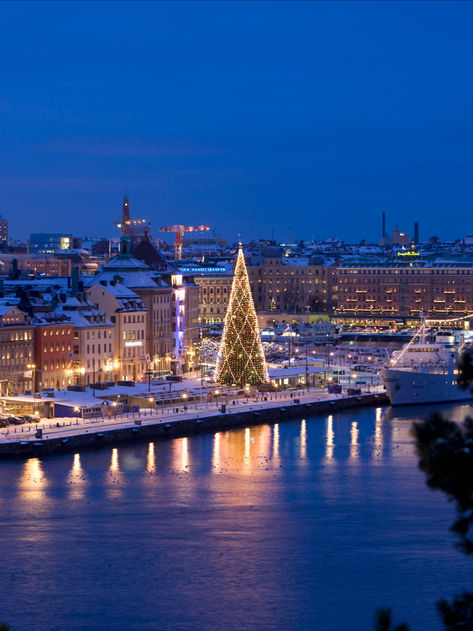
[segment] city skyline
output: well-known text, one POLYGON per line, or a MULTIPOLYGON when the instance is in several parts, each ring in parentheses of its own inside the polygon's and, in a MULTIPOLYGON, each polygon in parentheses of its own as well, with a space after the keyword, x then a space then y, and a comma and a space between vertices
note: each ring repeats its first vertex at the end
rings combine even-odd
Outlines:
POLYGON ((128 191, 133 214, 148 217, 155 229, 176 220, 184 224, 205 223, 231 241, 245 228, 244 239, 272 237, 286 241, 289 225, 293 239, 333 237, 378 240, 380 212, 385 211, 391 224, 409 232, 414 218, 447 240, 467 234, 472 205, 471 111, 473 104, 470 29, 473 7, 467 3, 265 3, 93 3, 1 3, 3 85, 0 101, 4 129, 0 141, 0 212, 10 220, 10 233, 21 238, 45 228, 82 234, 84 222, 93 236, 112 234, 124 190, 128 191))

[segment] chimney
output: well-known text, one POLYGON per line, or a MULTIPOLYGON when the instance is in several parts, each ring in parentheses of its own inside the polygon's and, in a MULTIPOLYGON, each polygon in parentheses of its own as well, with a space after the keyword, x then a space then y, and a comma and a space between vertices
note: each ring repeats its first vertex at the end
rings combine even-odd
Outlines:
POLYGON ((419 244, 419 222, 417 221, 415 222, 414 223, 414 244, 417 245, 419 244))

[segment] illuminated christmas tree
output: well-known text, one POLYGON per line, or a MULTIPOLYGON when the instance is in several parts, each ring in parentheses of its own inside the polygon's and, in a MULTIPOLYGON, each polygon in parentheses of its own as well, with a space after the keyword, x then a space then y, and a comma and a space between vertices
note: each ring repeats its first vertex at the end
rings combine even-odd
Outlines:
POLYGON ((266 363, 260 337, 258 324, 243 253, 240 246, 238 253, 231 292, 228 306, 225 317, 224 328, 217 360, 215 375, 215 380, 224 385, 238 385, 242 387, 246 385, 258 385, 269 381, 266 363))

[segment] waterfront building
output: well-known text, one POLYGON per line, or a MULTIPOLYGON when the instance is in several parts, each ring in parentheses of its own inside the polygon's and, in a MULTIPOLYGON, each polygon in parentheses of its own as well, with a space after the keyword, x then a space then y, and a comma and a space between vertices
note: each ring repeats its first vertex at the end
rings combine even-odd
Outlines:
POLYGON ((418 256, 407 254, 385 263, 341 264, 336 269, 337 306, 336 314, 340 316, 353 316, 418 317, 422 314, 441 318, 459 316, 473 312, 473 261, 441 262, 422 260, 418 256))
POLYGON ((247 268, 255 304, 257 311, 268 311, 292 313, 301 313, 305 311, 331 311, 333 304, 332 290, 333 268, 330 259, 326 264, 322 259, 314 257, 286 257, 282 256, 280 247, 273 247, 265 248, 260 256, 249 257, 247 268))
POLYGON ((33 328, 27 315, 15 306, 7 305, 0 305, 0 394, 22 394, 26 391, 32 389, 33 383, 34 341, 33 328))
POLYGON ((116 332, 111 336, 114 341, 113 353, 114 359, 113 365, 116 378, 124 380, 135 380, 143 377, 149 365, 149 358, 146 353, 146 337, 148 312, 139 295, 121 283, 117 279, 109 281, 103 278, 99 281, 86 289, 87 300, 94 303, 97 307, 114 326, 116 332))
POLYGON ((199 320, 203 325, 223 322, 228 305, 233 276, 224 270, 222 272, 205 274, 195 277, 195 282, 199 289, 199 320))
POLYGON ((84 294, 80 293, 76 296, 68 297, 65 302, 61 304, 60 309, 68 317, 74 328, 73 361, 68 373, 73 379, 73 383, 83 385, 94 383, 114 380, 118 367, 114 362, 115 341, 114 336, 115 326, 106 316, 104 311, 97 309, 95 304, 87 299, 84 294))
POLYGON ((171 274, 170 281, 172 288, 172 322, 173 344, 173 358, 172 363, 173 373, 178 374, 195 370, 198 362, 197 348, 200 334, 199 319, 199 287, 190 279, 185 279, 183 274, 171 274))
POLYGON ((137 295, 148 315, 145 319, 146 327, 146 333, 143 344, 143 352, 148 367, 144 370, 152 370, 162 374, 170 372, 171 368, 171 357, 174 337, 173 335, 171 319, 173 290, 170 284, 170 278, 150 269, 151 267, 129 254, 126 243, 120 254, 103 266, 100 272, 89 281, 89 285, 101 284, 109 287, 121 285, 127 288, 137 295))
POLYGON ((46 388, 63 389, 73 383, 72 369, 73 365, 73 326, 69 318, 64 314, 52 311, 43 313, 35 313, 32 322, 34 326, 34 390, 38 391, 46 388))

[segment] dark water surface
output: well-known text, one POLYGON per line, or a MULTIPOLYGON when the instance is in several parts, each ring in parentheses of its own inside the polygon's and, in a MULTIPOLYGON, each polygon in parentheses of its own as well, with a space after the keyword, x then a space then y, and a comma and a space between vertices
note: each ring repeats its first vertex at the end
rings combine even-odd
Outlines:
MULTIPOLYGON (((455 511, 442 494, 427 489, 423 475, 418 469, 409 430, 412 420, 428 413, 426 408, 395 410, 389 408, 364 410, 247 429, 45 459, 0 464, 0 619, 10 622, 13 631, 94 630, 212 630, 216 629, 356 631, 371 631, 374 609, 392 605, 398 621, 409 620, 414 631, 440 629, 434 606, 436 600, 473 585, 473 563, 454 549, 454 537, 448 533, 455 511)), ((467 406, 443 407, 444 413, 459 420, 473 409, 467 406)))

